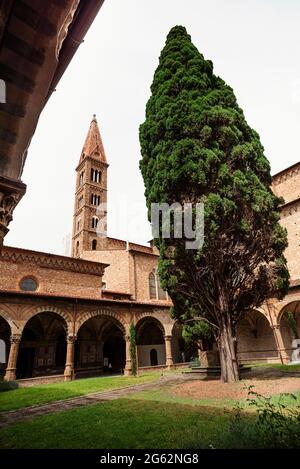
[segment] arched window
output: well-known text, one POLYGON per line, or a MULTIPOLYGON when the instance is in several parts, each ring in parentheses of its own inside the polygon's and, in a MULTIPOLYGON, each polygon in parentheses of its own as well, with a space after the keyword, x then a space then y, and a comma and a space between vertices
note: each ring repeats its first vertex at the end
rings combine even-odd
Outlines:
POLYGON ((84 181, 84 172, 83 170, 80 174, 80 182, 79 180, 80 185, 82 185, 84 181))
POLYGON ((101 171, 95 170, 93 167, 91 170, 91 181, 96 183, 100 183, 101 181, 102 174, 101 171))
POLYGON ((78 208, 80 208, 83 204, 83 196, 80 196, 78 200, 78 208))
POLYGON ((93 251, 97 250, 97 240, 94 239, 92 242, 92 250, 95 250, 93 251))
POLYGON ((98 222, 99 221, 97 217, 92 217, 92 228, 95 229, 97 228, 98 222))
POLYGON ((162 289, 157 271, 154 268, 153 270, 149 275, 149 289, 150 299, 162 300, 166 301, 168 298, 167 292, 166 292, 162 289))
POLYGON ((80 256, 79 255, 79 241, 77 241, 76 246, 76 257, 80 256))
POLYGON ((100 195, 91 194, 91 204, 94 205, 99 206, 100 204, 100 195))
POLYGON ((155 299, 157 298, 156 291, 156 284, 155 275, 152 271, 149 275, 149 285, 150 299, 155 299))
POLYGON ((26 291, 36 291, 38 287, 38 283, 37 282, 34 278, 30 277, 26 277, 21 280, 20 285, 21 290, 26 291))
POLYGON ((150 360, 151 366, 157 366, 158 364, 158 359, 157 350, 153 348, 152 350, 151 348, 150 355, 150 360))
POLYGON ((81 219, 78 219, 77 224, 77 232, 80 231, 81 225, 81 219))

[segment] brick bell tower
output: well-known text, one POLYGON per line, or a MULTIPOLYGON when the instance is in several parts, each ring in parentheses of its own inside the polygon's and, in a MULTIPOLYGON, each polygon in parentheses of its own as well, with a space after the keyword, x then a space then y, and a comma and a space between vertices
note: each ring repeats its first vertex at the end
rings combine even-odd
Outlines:
POLYGON ((81 154, 79 164, 76 169, 77 174, 73 223, 72 246, 72 257, 82 257, 84 251, 97 250, 98 245, 101 241, 96 232, 99 221, 99 216, 97 209, 101 203, 107 203, 107 172, 108 166, 104 149, 97 121, 94 114, 81 154))

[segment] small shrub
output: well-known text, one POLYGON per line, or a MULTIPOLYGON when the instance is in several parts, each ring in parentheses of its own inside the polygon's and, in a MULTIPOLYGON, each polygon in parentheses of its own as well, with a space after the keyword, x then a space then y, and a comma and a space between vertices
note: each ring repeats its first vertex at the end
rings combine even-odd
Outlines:
POLYGON ((251 407, 255 409, 255 415, 246 415, 243 408, 238 404, 234 409, 234 414, 229 425, 227 434, 225 437, 227 447, 250 448, 283 448, 288 449, 300 447, 300 405, 294 408, 290 408, 281 401, 286 395, 293 399, 298 399, 295 395, 289 393, 281 394, 278 402, 272 402, 272 398, 261 395, 253 390, 253 386, 248 387, 248 396, 246 403, 251 407))
POLYGON ((0 392, 3 392, 13 390, 18 388, 19 387, 17 382, 15 381, 0 381, 0 392))

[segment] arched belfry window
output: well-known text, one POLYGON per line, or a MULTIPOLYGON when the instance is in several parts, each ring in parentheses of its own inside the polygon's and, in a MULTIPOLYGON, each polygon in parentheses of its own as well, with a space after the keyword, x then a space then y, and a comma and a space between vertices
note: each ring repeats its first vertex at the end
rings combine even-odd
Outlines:
POLYGON ((167 292, 166 292, 162 289, 157 271, 157 270, 153 269, 153 270, 149 275, 149 289, 150 299, 163 300, 167 300, 168 298, 167 292))
POLYGON ((102 175, 101 171, 97 170, 93 168, 91 170, 91 181, 96 183, 100 183, 101 181, 102 175))
POLYGON ((98 221, 99 221, 97 217, 93 216, 95 217, 92 217, 92 228, 95 229, 96 229, 98 225, 98 221))
POLYGON ((80 177, 79 184, 82 185, 84 181, 84 172, 83 170, 80 174, 80 177))
POLYGON ((91 195, 91 204, 94 205, 99 206, 100 204, 100 195, 92 194, 91 195))

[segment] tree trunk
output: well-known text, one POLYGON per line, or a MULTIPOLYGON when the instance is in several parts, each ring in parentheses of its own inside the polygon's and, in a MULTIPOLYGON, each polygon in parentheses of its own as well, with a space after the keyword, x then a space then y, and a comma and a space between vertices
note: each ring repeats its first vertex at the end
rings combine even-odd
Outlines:
POLYGON ((220 358, 221 372, 221 380, 224 382, 234 382, 239 380, 239 370, 237 358, 235 342, 236 342, 233 332, 231 323, 230 318, 227 317, 222 323, 220 328, 218 340, 218 346, 220 358))

